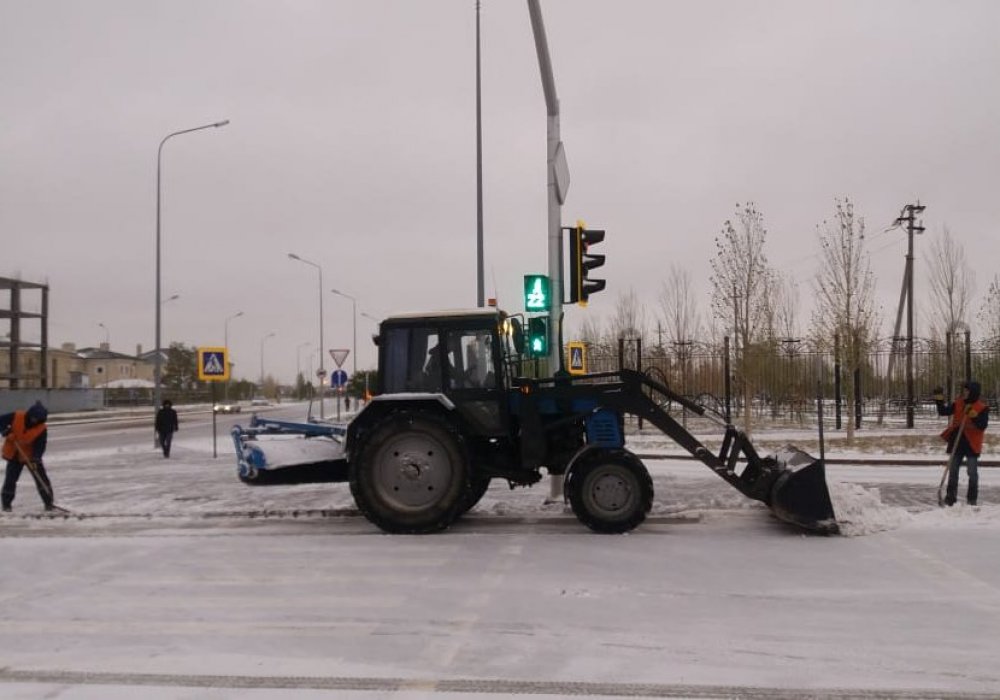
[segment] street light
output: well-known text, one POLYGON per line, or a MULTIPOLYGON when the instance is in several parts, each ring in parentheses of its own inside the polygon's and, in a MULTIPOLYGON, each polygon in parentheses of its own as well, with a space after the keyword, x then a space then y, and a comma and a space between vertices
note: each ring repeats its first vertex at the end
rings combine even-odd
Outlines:
POLYGON ((332 293, 351 300, 353 312, 353 324, 352 328, 353 346, 352 352, 354 358, 352 362, 352 376, 357 374, 357 345, 356 341, 357 319, 357 311, 356 298, 350 295, 337 290, 338 289, 331 289, 332 293))
MULTIPOLYGON (((161 347, 161 206, 161 165, 163 145, 172 137, 205 129, 222 127, 230 123, 228 119, 222 121, 174 132, 163 138, 159 145, 157 159, 156 234, 155 273, 155 344, 154 367, 154 407, 159 406, 161 402, 161 370, 162 366, 161 347)), ((156 446, 156 441, 154 432, 154 446, 156 446)))
POLYGON ((262 337, 260 345, 260 382, 259 386, 261 394, 263 394, 264 378, 264 344, 267 339, 276 335, 276 332, 270 332, 262 337))
POLYGON ((173 301, 180 298, 180 294, 174 294, 169 297, 161 302, 161 306, 166 304, 171 301, 173 301))
POLYGON ((322 269, 320 265, 314 262, 304 259, 293 253, 288 253, 289 258, 314 267, 318 270, 319 276, 319 346, 320 358, 319 373, 320 405, 320 418, 324 419, 324 400, 323 383, 325 376, 324 362, 323 317, 323 278, 322 269))

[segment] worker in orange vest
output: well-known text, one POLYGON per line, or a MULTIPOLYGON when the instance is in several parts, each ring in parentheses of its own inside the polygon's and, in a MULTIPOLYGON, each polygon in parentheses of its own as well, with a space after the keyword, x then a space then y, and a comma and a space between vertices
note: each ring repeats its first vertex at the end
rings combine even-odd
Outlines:
POLYGON ((950 507, 956 503, 960 468, 963 458, 966 462, 968 477, 967 504, 973 506, 977 504, 978 494, 978 461, 982 451, 985 431, 989 420, 989 405, 981 399, 981 385, 975 381, 969 381, 963 385, 961 395, 949 404, 945 405, 943 389, 935 389, 935 399, 938 415, 951 415, 949 426, 941 434, 941 438, 946 441, 951 454, 945 502, 950 507))
POLYGON ((42 402, 38 401, 26 410, 0 415, 0 431, 5 437, 2 450, 2 457, 7 460, 5 477, 0 495, 3 511, 11 511, 16 489, 17 482, 24 467, 28 466, 31 472, 46 510, 53 510, 54 497, 52 487, 42 462, 47 443, 47 430, 46 421, 48 412, 42 402))

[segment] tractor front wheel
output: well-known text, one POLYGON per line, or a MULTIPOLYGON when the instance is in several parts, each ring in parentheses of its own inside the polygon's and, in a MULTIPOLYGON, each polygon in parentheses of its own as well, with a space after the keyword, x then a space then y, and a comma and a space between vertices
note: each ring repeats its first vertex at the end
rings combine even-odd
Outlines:
POLYGON ((373 523, 386 532, 419 534, 438 531, 448 527, 458 516, 469 488, 469 463, 461 437, 448 421, 433 414, 416 411, 407 411, 391 415, 376 425, 359 450, 358 458, 352 463, 350 477, 351 492, 360 511, 373 523))
POLYGON ((652 505, 653 487, 650 475, 640 460, 630 453, 620 450, 595 450, 573 466, 565 486, 567 495, 574 513, 580 521, 595 532, 615 534, 630 531, 643 522, 652 505))

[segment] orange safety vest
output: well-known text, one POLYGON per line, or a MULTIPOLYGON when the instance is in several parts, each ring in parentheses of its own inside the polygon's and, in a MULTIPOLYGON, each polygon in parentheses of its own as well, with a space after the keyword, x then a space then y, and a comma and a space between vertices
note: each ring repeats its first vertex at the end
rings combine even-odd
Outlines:
MULTIPOLYGON (((985 430, 978 428, 970 418, 964 418, 963 434, 966 438, 974 454, 978 455, 982 452, 985 430)), ((961 423, 965 414, 965 401, 960 398, 955 400, 954 407, 949 426, 941 434, 941 438, 949 442, 961 423)), ((982 399, 973 402, 972 407, 980 414, 989 407, 982 399)))
POLYGON ((46 431, 47 427, 44 422, 30 428, 26 428, 26 411, 16 411, 13 418, 10 431, 5 439, 2 451, 2 457, 7 460, 14 460, 21 462, 32 457, 32 446, 35 440, 46 431), (22 456, 18 451, 16 445, 19 445, 25 456, 22 456))

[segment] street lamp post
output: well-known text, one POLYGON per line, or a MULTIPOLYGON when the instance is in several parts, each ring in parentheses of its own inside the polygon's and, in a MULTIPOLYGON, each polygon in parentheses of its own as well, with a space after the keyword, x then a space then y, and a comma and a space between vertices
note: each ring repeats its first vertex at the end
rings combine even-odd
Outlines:
POLYGON ((332 288, 331 292, 337 295, 351 300, 352 304, 353 317, 352 334, 353 341, 352 352, 353 356, 352 367, 352 376, 357 374, 357 338, 356 334, 357 328, 357 301, 355 297, 332 288))
MULTIPOLYGON (((240 311, 235 314, 226 318, 224 324, 224 347, 226 348, 227 362, 229 362, 228 339, 228 325, 230 321, 244 315, 244 311, 240 311)), ((224 385, 224 399, 228 401, 228 389, 229 381, 227 380, 224 385)))
POLYGON ((260 381, 259 386, 261 394, 263 396, 264 376, 264 344, 267 339, 276 335, 276 332, 270 332, 262 337, 260 345, 260 381))
POLYGON ((323 275, 321 266, 314 262, 304 259, 293 253, 287 253, 290 259, 298 261, 316 268, 319 275, 319 351, 320 355, 319 366, 319 382, 320 414, 321 419, 325 418, 324 409, 324 399, 323 384, 325 376, 324 359, 323 318, 323 275))
MULTIPOLYGON (((161 346, 161 204, 161 166, 163 145, 172 137, 205 129, 223 127, 229 123, 229 119, 171 133, 162 139, 159 145, 157 159, 156 229, 155 278, 155 344, 154 367, 154 408, 161 404, 161 371, 162 367, 161 346)), ((154 446, 156 446, 156 441, 154 432, 154 446)))

